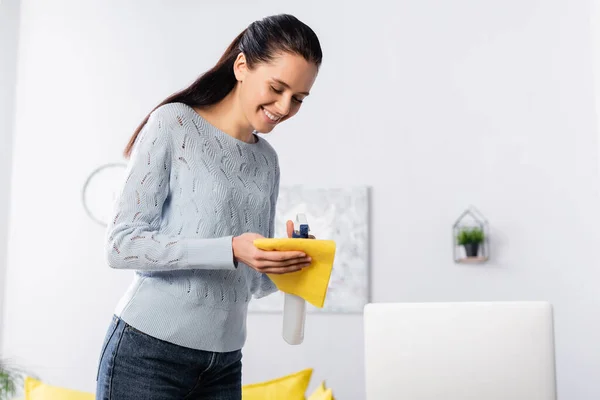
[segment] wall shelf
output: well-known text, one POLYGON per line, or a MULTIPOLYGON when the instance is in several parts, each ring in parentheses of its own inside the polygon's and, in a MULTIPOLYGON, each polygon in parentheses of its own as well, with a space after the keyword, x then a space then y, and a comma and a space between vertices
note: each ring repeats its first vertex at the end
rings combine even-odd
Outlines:
POLYGON ((471 206, 458 217, 453 226, 453 257, 455 263, 466 264, 478 264, 487 262, 489 259, 489 225, 487 219, 475 207, 471 206))

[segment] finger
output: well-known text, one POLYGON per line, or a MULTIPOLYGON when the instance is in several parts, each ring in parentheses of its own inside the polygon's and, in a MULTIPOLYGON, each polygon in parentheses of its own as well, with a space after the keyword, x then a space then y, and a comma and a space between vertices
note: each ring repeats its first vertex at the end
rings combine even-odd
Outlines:
POLYGON ((280 261, 278 262, 289 260, 295 260, 303 258, 308 256, 304 252, 298 251, 262 251, 257 254, 258 255, 254 258, 259 261, 280 261))
POLYGON ((309 239, 316 239, 314 235, 309 235, 309 239))
POLYGON ((292 238, 293 234, 294 226, 293 221, 289 220, 286 223, 286 227, 288 238, 292 238))
POLYGON ((261 261, 256 264, 261 268, 281 268, 285 267, 298 266, 298 265, 302 267, 310 265, 312 260, 308 257, 304 257, 304 258, 288 260, 280 261, 261 261))
POLYGON ((272 274, 285 274, 290 273, 297 272, 305 268, 297 265, 296 266, 280 267, 272 267, 261 269, 262 274, 263 273, 272 274))

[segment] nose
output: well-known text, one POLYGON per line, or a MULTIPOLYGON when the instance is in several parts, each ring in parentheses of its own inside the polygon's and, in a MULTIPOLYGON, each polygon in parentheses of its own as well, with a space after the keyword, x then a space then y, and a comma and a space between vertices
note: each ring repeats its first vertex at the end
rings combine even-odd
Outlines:
POLYGON ((277 111, 282 117, 287 115, 290 111, 291 105, 291 100, 286 97, 279 100, 276 104, 277 111))

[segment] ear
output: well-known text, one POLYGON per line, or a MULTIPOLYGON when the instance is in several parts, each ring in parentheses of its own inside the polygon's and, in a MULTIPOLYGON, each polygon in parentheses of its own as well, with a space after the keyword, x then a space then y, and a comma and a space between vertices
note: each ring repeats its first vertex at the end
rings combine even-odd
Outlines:
POLYGON ((234 63, 233 70, 234 68, 234 73, 237 81, 243 81, 246 76, 248 69, 245 56, 243 52, 240 52, 237 57, 234 63))

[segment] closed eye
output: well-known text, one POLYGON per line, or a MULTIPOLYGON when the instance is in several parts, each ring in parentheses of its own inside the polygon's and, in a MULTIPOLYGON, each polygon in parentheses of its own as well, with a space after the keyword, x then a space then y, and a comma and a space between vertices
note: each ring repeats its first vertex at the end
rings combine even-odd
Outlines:
MULTIPOLYGON (((282 94, 283 92, 283 90, 278 89, 271 85, 270 87, 272 91, 278 94, 282 94)), ((297 103, 300 104, 304 101, 296 97, 292 97, 292 100, 297 103)))

